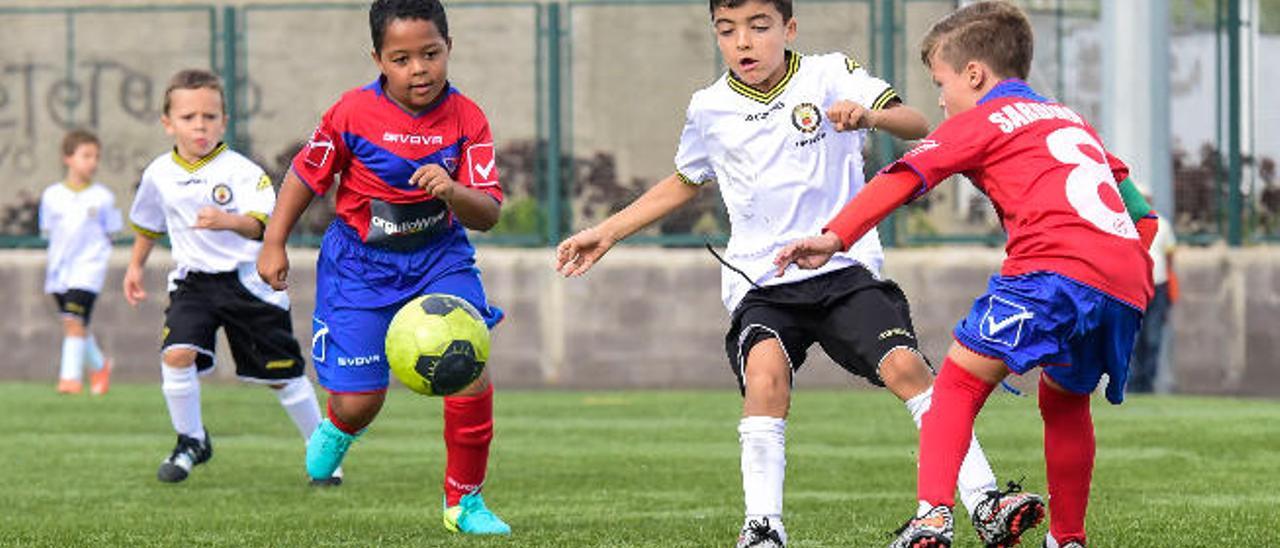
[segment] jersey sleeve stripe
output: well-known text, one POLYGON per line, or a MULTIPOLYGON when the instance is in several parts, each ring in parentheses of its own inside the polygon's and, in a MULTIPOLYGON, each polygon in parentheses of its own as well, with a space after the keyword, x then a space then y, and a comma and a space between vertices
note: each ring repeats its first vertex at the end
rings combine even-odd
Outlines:
POLYGON ((694 186, 702 186, 707 180, 696 181, 686 175, 682 173, 677 171, 676 175, 681 182, 687 185, 694 186))
POLYGON ((883 91, 872 104, 871 109, 874 110, 878 110, 883 108, 891 101, 899 97, 895 90, 891 87, 883 91))
POLYGON ((131 220, 129 222, 130 228, 140 235, 153 240, 158 239, 164 236, 164 232, 147 229, 140 226, 131 220))

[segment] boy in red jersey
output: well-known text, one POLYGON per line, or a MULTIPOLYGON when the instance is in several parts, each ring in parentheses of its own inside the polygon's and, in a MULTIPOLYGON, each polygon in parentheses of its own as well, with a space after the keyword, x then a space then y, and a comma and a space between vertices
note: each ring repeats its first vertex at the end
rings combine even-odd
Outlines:
MULTIPOLYGON (((1095 451, 1089 396, 1105 373, 1109 376, 1106 398, 1114 404, 1122 402, 1129 356, 1152 288, 1150 259, 1144 251, 1154 232, 1155 216, 1127 176, 1127 167, 1104 150, 1095 131, 1076 113, 1038 95, 1025 83, 1032 55, 1032 31, 1025 14, 1010 4, 996 0, 968 5, 934 24, 922 43, 921 56, 941 91, 940 104, 949 118, 905 157, 887 167, 826 226, 823 234, 791 243, 774 258, 780 274, 793 264, 816 269, 897 208, 958 172, 967 176, 992 199, 1008 234, 1007 259, 969 315, 954 328, 955 339, 935 384, 933 406, 922 418, 917 515, 906 523, 891 547, 951 546, 952 510, 957 471, 973 430, 974 420, 993 388, 1010 372, 1021 374, 1041 365, 1039 405, 1043 419, 1051 520, 1045 546, 1085 546, 1085 519, 1095 451)), ((1038 523, 1038 517, 1019 525, 1020 533, 1038 523)))
MULTIPOLYGON (((385 399, 390 377, 384 347, 386 329, 395 312, 409 300, 428 293, 446 293, 462 298, 477 308, 490 328, 501 320, 503 311, 488 304, 465 228, 486 231, 497 222, 502 198, 488 123, 481 109, 449 84, 446 71, 451 49, 445 10, 438 0, 377 0, 368 12, 373 43, 372 57, 382 74, 374 83, 345 93, 328 111, 285 177, 258 263, 258 274, 275 288, 284 289, 289 267, 284 243, 293 225, 315 195, 325 193, 339 176, 336 219, 325 234, 318 260, 312 353, 320 382, 330 393, 327 419, 317 428, 307 447, 307 471, 315 483, 329 482, 351 444, 377 416, 385 399)), ((511 528, 487 508, 481 496, 493 430, 491 385, 487 373, 444 401, 444 436, 447 454, 443 524, 448 530, 470 534, 509 534, 511 528)))

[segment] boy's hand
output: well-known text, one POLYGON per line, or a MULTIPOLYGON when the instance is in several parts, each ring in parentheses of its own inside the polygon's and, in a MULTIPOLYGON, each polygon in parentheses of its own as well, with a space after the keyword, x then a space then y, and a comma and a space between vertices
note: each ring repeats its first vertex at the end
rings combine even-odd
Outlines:
POLYGON ((287 277, 289 269, 289 264, 286 252, 283 245, 264 244, 261 248, 257 262, 257 270, 260 278, 275 290, 280 291, 287 289, 287 277))
POLYGON ((616 242, 602 235, 600 231, 593 227, 582 231, 558 244, 556 252, 556 270, 566 277, 580 276, 592 267, 616 242))
POLYGON ((417 169, 411 176, 409 180, 410 184, 418 187, 426 191, 431 195, 442 200, 447 204, 449 204, 458 183, 451 178, 444 168, 437 164, 427 164, 417 169))
POLYGON ((135 307, 147 297, 147 293, 143 288, 143 273, 141 268, 131 264, 126 271, 123 282, 123 289, 126 300, 131 306, 135 307))
POLYGON ((215 230, 228 229, 233 226, 229 218, 232 214, 213 206, 205 206, 198 211, 196 219, 192 227, 199 229, 206 229, 215 230))
POLYGON ((838 131, 850 131, 859 129, 875 127, 875 113, 867 109, 858 103, 846 100, 840 100, 831 105, 827 112, 827 116, 834 128, 838 131))
POLYGON ((775 257, 774 263, 777 268, 776 276, 781 277, 787 268, 793 263, 804 269, 816 269, 827 263, 833 255, 844 249, 844 243, 833 232, 827 232, 823 234, 795 241, 783 248, 775 257))

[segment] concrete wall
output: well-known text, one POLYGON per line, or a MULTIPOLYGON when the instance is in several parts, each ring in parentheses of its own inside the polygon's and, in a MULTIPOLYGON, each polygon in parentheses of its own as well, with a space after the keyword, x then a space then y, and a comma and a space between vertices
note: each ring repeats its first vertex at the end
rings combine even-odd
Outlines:
MULTIPOLYGON (((505 309, 509 318, 495 330, 492 363, 494 377, 504 386, 594 388, 734 387, 722 348, 727 315, 720 304, 717 263, 704 251, 630 248, 616 250, 584 279, 562 280, 551 269, 551 250, 480 249, 480 262, 491 300, 505 309)), ((1183 284, 1183 301, 1174 309, 1176 390, 1187 393, 1280 396, 1280 272, 1280 255, 1274 247, 1234 250, 1215 248, 1180 250, 1177 264, 1183 284)), ((926 355, 937 361, 950 342, 950 329, 980 293, 1002 258, 1001 250, 978 248, 941 248, 890 252, 888 273, 900 283, 912 302, 914 320, 926 355)), ((61 331, 51 299, 41 294, 44 253, 36 251, 4 251, 0 256, 0 306, 11 318, 0 333, 0 379, 54 382, 61 331)), ((157 353, 165 299, 163 285, 170 258, 162 249, 153 255, 147 277, 150 299, 135 311, 125 304, 119 289, 128 250, 118 249, 105 291, 95 311, 92 327, 108 353, 116 357, 121 381, 156 381, 157 353)), ((314 249, 291 250, 295 329, 305 348, 310 337, 310 313, 313 308, 314 249)), ((834 367, 816 347, 797 382, 802 386, 866 386, 834 367)), ((230 380, 232 371, 223 345, 217 378, 230 380)))

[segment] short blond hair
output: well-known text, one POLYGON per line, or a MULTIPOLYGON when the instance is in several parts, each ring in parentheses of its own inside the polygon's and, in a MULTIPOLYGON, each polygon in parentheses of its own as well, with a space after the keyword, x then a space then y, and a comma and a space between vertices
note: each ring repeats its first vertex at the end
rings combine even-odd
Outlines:
POLYGON ((1028 77, 1034 50, 1032 27, 1025 13, 1017 6, 1001 0, 990 0, 971 4, 958 9, 937 22, 931 27, 921 43, 921 59, 927 67, 931 67, 934 54, 957 70, 974 60, 983 62, 1000 76, 1024 79, 1028 77))

